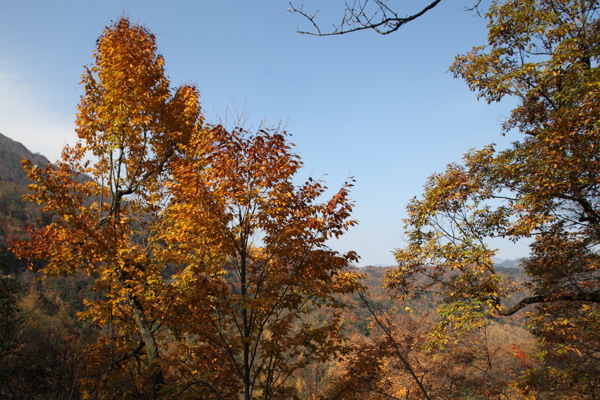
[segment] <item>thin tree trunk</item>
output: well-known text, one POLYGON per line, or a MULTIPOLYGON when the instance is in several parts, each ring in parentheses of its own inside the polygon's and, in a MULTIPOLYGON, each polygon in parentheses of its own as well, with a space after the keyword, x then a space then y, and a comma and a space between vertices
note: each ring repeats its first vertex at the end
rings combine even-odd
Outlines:
POLYGON ((159 356, 158 346, 142 306, 133 294, 129 298, 129 302, 132 308, 136 324, 139 330, 145 345, 148 367, 150 370, 150 381, 152 386, 151 391, 155 399, 158 395, 161 387, 164 383, 164 379, 161 368, 157 363, 159 356))
MULTIPOLYGON (((164 384, 164 379, 161 368, 157 363, 159 356, 158 346, 150 324, 142 305, 134 294, 130 293, 128 296, 128 302, 131 307, 135 322, 144 343, 147 360, 147 365, 150 371, 150 376, 151 390, 154 399, 159 396, 160 387, 164 384)), ((117 274, 119 282, 123 287, 127 287, 122 271, 118 271, 117 274)))

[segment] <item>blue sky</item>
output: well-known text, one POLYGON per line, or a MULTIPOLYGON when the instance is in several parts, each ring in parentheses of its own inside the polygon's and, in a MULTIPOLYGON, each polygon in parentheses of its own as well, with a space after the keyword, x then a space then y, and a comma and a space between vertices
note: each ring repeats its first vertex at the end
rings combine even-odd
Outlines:
MULTIPOLYGON (((75 1, 3 1, 0 18, 0 132, 55 161, 63 145, 75 141, 73 129, 77 102, 83 90, 78 84, 85 65, 91 64, 95 41, 104 28, 123 15, 149 28, 156 35, 160 54, 165 56, 167 73, 173 84, 194 83, 199 87, 208 121, 217 121, 244 111, 249 127, 284 124, 305 164, 304 176, 323 178, 334 191, 351 175, 357 180, 352 196, 359 225, 331 247, 340 250, 356 250, 362 258, 361 265, 393 265, 392 249, 404 246, 402 220, 408 200, 420 194, 428 176, 460 158, 465 151, 493 142, 503 146, 518 138, 499 135, 499 125, 510 111, 510 102, 489 105, 476 99, 463 82, 447 72, 454 56, 486 42, 485 20, 463 10, 467 2, 447 0, 417 21, 386 37, 370 32, 322 38, 297 34, 295 30, 310 28, 301 17, 287 12, 286 0, 156 1, 79 0, 75 1)), ((321 8, 322 18, 337 16, 341 1, 305 1, 307 8, 321 8)), ((501 258, 524 257, 524 247, 498 243, 501 258)))

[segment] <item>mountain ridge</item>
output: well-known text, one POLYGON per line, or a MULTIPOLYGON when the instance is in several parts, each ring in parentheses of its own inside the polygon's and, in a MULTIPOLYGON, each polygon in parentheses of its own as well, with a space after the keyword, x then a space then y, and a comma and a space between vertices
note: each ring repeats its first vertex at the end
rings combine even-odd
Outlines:
POLYGON ((32 164, 46 165, 50 162, 45 156, 33 153, 21 143, 10 138, 0 132, 0 248, 5 248, 12 240, 22 240, 27 238, 26 226, 44 224, 49 222, 49 216, 43 212, 40 206, 24 201, 23 196, 28 193, 29 178, 22 166, 22 159, 30 160, 32 164))

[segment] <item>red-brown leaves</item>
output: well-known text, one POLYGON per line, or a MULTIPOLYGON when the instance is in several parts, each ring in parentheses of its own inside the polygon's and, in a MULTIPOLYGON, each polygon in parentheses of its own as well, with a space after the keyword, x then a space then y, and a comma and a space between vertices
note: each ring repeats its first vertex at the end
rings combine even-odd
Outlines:
POLYGON ((357 259, 356 253, 340 254, 327 247, 327 239, 340 236, 356 222, 350 219, 349 183, 325 203, 319 202, 327 188, 313 179, 298 188, 293 181, 302 164, 284 132, 262 129, 252 134, 240 128, 204 127, 196 88, 188 85, 172 90, 164 72, 164 60, 156 52, 155 38, 145 29, 122 18, 99 37, 93 63, 83 76, 84 89, 76 124, 80 143, 64 149, 62 161, 45 169, 25 165, 32 180, 30 199, 55 214, 53 223, 31 233, 33 241, 19 243, 14 249, 22 256, 45 261, 44 270, 50 276, 84 271, 95 278, 96 299, 86 299, 84 317, 103 329, 103 337, 90 351, 90 368, 103 371, 89 371, 84 389, 102 393, 153 397, 172 392, 193 398, 232 398, 240 386, 248 399, 251 393, 294 393, 286 381, 293 372, 311 362, 327 360, 341 349, 339 319, 316 325, 302 321, 302 316, 322 305, 343 306, 335 296, 358 289, 357 275, 346 268, 357 259))
POLYGON ((186 259, 189 266, 182 269, 181 275, 186 275, 190 269, 215 277, 222 275, 230 290, 214 296, 213 330, 206 330, 206 323, 198 325, 195 332, 209 337, 230 353, 230 362, 236 365, 239 381, 246 393, 293 390, 284 384, 289 375, 316 359, 320 361, 333 356, 341 347, 338 338, 339 320, 320 326, 302 323, 301 317, 314 308, 325 304, 340 307, 336 294, 348 293, 358 288, 357 275, 347 270, 349 263, 356 260, 356 253, 339 254, 327 247, 327 239, 341 234, 356 222, 349 219, 352 206, 348 198, 348 184, 324 204, 318 201, 326 189, 321 182, 310 180, 297 188, 293 179, 301 164, 299 158, 292 152, 285 133, 263 129, 253 134, 241 129, 228 131, 218 125, 206 133, 213 140, 198 146, 189 146, 189 151, 174 170, 172 191, 173 201, 167 211, 169 224, 163 231, 165 240, 172 244, 172 250, 186 259))

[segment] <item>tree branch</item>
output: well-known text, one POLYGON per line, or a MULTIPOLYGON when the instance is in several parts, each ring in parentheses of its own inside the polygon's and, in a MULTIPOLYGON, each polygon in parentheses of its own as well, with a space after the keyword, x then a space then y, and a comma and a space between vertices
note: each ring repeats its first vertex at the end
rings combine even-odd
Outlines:
POLYGON ((393 336, 392 331, 379 317, 376 311, 370 301, 363 292, 358 291, 358 295, 377 324, 383 331, 386 336, 390 341, 394 349, 395 354, 404 366, 418 386, 426 400, 431 400, 431 398, 421 379, 420 380, 408 359, 408 356, 403 353, 398 343, 393 336))
POLYGON ((382 35, 387 35, 396 31, 404 25, 422 16, 439 4, 443 0, 435 0, 414 14, 401 17, 387 5, 387 0, 360 0, 357 7, 346 2, 344 14, 340 23, 329 32, 322 32, 316 21, 317 11, 313 13, 306 12, 303 5, 298 8, 290 2, 288 11, 299 14, 308 20, 316 30, 316 32, 301 31, 299 29, 297 33, 317 36, 328 36, 341 35, 364 30, 371 29, 382 35), (369 3, 374 4, 375 10, 371 15, 367 15, 367 10, 369 3))
POLYGON ((549 303, 561 301, 574 301, 585 302, 600 303, 600 292, 593 292, 591 293, 586 293, 566 294, 558 296, 546 295, 535 296, 527 297, 508 309, 503 309, 498 311, 498 314, 502 316, 510 316, 524 308, 532 304, 549 303))

